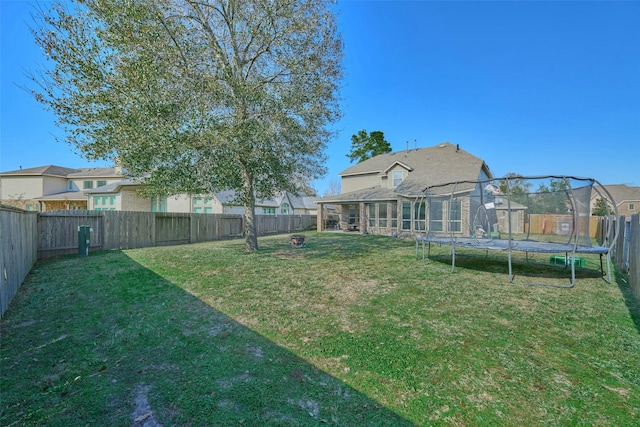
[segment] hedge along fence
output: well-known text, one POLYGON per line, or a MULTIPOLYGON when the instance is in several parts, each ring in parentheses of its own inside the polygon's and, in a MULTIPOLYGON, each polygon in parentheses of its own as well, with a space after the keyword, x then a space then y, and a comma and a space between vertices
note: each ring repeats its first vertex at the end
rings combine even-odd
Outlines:
MULTIPOLYGON (((58 255, 78 253, 78 227, 88 225, 91 229, 89 251, 136 248, 142 247, 184 244, 242 237, 244 220, 242 215, 112 211, 57 211, 38 214, 38 260, 58 255)), ((255 220, 258 235, 305 231, 316 227, 316 215, 284 215, 280 216, 256 215, 255 220)))
POLYGON ((4 314, 11 300, 16 293, 20 285, 35 263, 37 256, 37 213, 19 210, 8 207, 0 206, 0 317, 4 314))

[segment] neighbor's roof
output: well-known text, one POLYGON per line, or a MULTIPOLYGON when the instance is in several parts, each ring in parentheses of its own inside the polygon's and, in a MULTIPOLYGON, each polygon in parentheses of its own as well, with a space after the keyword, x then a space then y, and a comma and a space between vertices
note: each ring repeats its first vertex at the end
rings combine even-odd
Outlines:
POLYGON ((620 203, 632 201, 640 201, 640 187, 631 187, 624 184, 619 184, 615 185, 603 185, 606 189, 611 195, 616 204, 619 205, 620 203))
POLYGON ((35 198, 35 200, 48 201, 68 201, 66 200, 75 201, 87 201, 87 196, 81 191, 68 191, 60 193, 47 195, 35 198))
POLYGON ((5 172, 2 172, 0 175, 5 176, 54 176, 74 179, 98 177, 121 177, 124 173, 117 173, 115 167, 78 168, 70 168, 53 165, 49 165, 45 166, 42 166, 5 172))
POLYGON ((117 172, 117 168, 113 167, 101 167, 97 168, 82 168, 73 173, 70 173, 66 176, 71 179, 76 178, 80 178, 103 177, 122 177, 125 171, 117 172))
POLYGON ((1 176, 52 176, 67 177, 68 174, 79 172, 81 169, 76 169, 53 165, 48 165, 46 166, 41 166, 37 167, 4 172, 0 173, 1 176))
POLYGON ((299 193, 300 194, 288 193, 289 198, 292 204, 293 208, 304 209, 317 209, 317 206, 315 202, 316 198, 299 193))
POLYGON ((94 194, 115 193, 119 192, 121 187, 136 187, 141 185, 141 183, 130 179, 125 179, 120 181, 103 186, 92 189, 88 189, 80 191, 86 194, 94 194))

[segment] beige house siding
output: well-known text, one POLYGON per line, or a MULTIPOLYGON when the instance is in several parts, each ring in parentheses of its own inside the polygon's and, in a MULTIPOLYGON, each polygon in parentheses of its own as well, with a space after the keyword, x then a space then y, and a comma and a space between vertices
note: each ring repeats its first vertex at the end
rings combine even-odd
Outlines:
POLYGON ((105 181, 105 185, 116 183, 122 180, 122 177, 113 178, 103 177, 90 177, 85 178, 75 178, 68 180, 68 186, 67 191, 84 191, 84 181, 92 181, 94 189, 99 188, 98 181, 105 181))
POLYGON ((122 190, 121 193, 119 209, 117 210, 130 211, 134 211, 151 212, 151 200, 143 198, 139 196, 136 190, 122 190))
MULTIPOLYGON (((183 195, 179 195, 177 196, 173 196, 167 197, 167 201, 166 206, 168 212, 187 213, 192 213, 192 200, 189 196, 183 195)), ((151 203, 150 199, 148 203, 151 203)))
POLYGON ((60 193, 67 191, 67 179, 62 177, 51 177, 45 176, 41 179, 43 180, 42 185, 42 195, 49 195, 53 194, 60 193))
POLYGON ((346 193, 364 188, 373 187, 379 187, 381 184, 381 180, 377 173, 375 174, 358 175, 348 176, 343 176, 341 181, 342 193, 346 193))
POLYGON ((44 186, 43 181, 43 177, 39 176, 29 177, 19 177, 2 177, 1 190, 2 188, 2 200, 20 200, 33 199, 43 195, 44 186))
POLYGON ((623 215, 629 217, 632 215, 640 213, 640 200, 633 200, 631 201, 623 201, 618 204, 618 214, 623 215))

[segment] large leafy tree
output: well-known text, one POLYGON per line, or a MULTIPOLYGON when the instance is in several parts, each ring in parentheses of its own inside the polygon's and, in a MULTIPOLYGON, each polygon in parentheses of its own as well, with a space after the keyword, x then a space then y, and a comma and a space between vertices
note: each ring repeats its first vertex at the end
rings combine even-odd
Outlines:
POLYGON ((247 250, 258 250, 254 220, 255 198, 271 198, 279 190, 299 190, 295 187, 325 173, 324 150, 331 134, 327 126, 339 118, 338 87, 342 72, 342 43, 329 2, 316 0, 59 0, 37 14, 32 33, 52 64, 32 76, 38 84, 34 96, 55 113, 69 143, 90 159, 118 160, 132 175, 144 178, 148 194, 205 193, 222 190, 235 190, 238 199, 245 207, 245 237, 247 250))
POLYGON ((352 162, 357 160, 358 164, 359 163, 377 155, 391 152, 392 150, 390 143, 384 139, 384 135, 382 131, 373 131, 369 133, 363 129, 351 137, 351 151, 347 156, 352 162))

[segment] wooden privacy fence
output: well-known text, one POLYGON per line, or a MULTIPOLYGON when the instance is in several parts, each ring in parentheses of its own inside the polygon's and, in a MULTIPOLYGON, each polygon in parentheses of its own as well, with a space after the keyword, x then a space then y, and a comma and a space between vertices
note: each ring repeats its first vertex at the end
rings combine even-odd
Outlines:
MULTIPOLYGON (((528 223, 525 224, 525 230, 533 234, 548 234, 568 235, 572 232, 573 224, 572 225, 573 217, 570 215, 546 214, 529 214, 528 223)), ((579 218, 582 222, 578 224, 583 231, 585 226, 589 226, 589 236, 593 238, 597 236, 598 224, 599 217, 593 216, 579 218)))
POLYGON ((37 213, 28 212, 0 206, 0 316, 3 315, 18 288, 33 266, 36 261, 37 251, 37 213))
MULTIPOLYGON (((172 245, 194 243, 239 237, 243 236, 243 215, 145 212, 98 211, 53 211, 38 214, 38 238, 37 251, 39 260, 57 255, 78 253, 78 227, 88 225, 91 229, 89 251, 172 245)), ((256 215, 255 220, 258 235, 293 232, 316 228, 316 215, 288 215, 278 216, 256 215)))
POLYGON ((629 284, 636 297, 640 299, 640 214, 635 214, 630 217, 621 216, 617 217, 603 217, 599 218, 597 238, 601 244, 607 228, 612 221, 613 227, 617 227, 618 232, 612 256, 613 262, 617 269, 628 274, 629 284))

